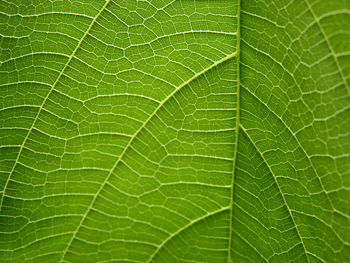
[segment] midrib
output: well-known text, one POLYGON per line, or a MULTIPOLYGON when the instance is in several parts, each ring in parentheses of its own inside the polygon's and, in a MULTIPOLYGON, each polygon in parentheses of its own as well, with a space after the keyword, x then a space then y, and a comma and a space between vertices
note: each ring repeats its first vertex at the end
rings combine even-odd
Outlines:
POLYGON ((233 201, 235 174, 237 158, 238 144, 239 137, 240 121, 240 51, 241 31, 240 33, 241 25, 240 19, 241 11, 241 0, 238 0, 237 15, 237 46, 236 50, 237 58, 237 94, 236 115, 235 134, 235 138, 233 158, 232 172, 231 183, 230 200, 230 204, 229 223, 230 221, 229 230, 229 236, 227 260, 228 263, 232 262, 232 256, 231 254, 233 226, 233 205, 234 205, 233 201))

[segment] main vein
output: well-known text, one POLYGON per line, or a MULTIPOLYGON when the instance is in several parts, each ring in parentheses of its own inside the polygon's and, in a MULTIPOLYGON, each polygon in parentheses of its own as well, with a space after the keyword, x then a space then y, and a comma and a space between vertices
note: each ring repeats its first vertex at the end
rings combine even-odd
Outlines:
POLYGON ((240 121, 240 51, 241 31, 240 33, 241 24, 240 26, 241 20, 240 18, 241 14, 241 5, 240 0, 238 0, 237 15, 237 50, 236 48, 237 56, 237 98, 236 113, 235 136, 235 140, 233 157, 232 174, 231 180, 230 203, 230 212, 229 216, 230 216, 229 220, 230 224, 229 233, 228 251, 227 262, 232 262, 232 244, 233 222, 233 207, 234 203, 233 201, 235 174, 237 160, 238 144, 239 137, 240 121))

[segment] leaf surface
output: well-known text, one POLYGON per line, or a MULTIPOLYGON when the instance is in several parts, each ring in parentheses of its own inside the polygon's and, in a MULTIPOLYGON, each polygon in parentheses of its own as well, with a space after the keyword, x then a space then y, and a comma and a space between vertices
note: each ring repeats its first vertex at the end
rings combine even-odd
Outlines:
POLYGON ((0 1, 0 262, 319 262, 350 262, 350 14, 350 1, 308 0, 255 1, 241 0, 148 0, 0 1))

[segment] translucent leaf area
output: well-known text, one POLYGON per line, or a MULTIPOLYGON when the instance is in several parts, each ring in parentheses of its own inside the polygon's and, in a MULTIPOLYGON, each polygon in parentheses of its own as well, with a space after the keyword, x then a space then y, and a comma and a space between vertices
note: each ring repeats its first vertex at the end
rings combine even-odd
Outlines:
POLYGON ((264 262, 287 263, 350 263, 350 0, 24 0, 0 0, 0 263, 93 263, 97 262, 214 263, 257 263, 264 262))

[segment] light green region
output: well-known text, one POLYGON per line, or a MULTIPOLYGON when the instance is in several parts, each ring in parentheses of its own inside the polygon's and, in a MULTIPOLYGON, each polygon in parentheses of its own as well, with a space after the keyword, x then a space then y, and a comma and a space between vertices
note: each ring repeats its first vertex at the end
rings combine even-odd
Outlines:
POLYGON ((242 263, 253 262, 348 263, 350 257, 350 1, 312 0, 84 0, 0 0, 0 262, 64 263, 125 262, 183 262, 242 263))

